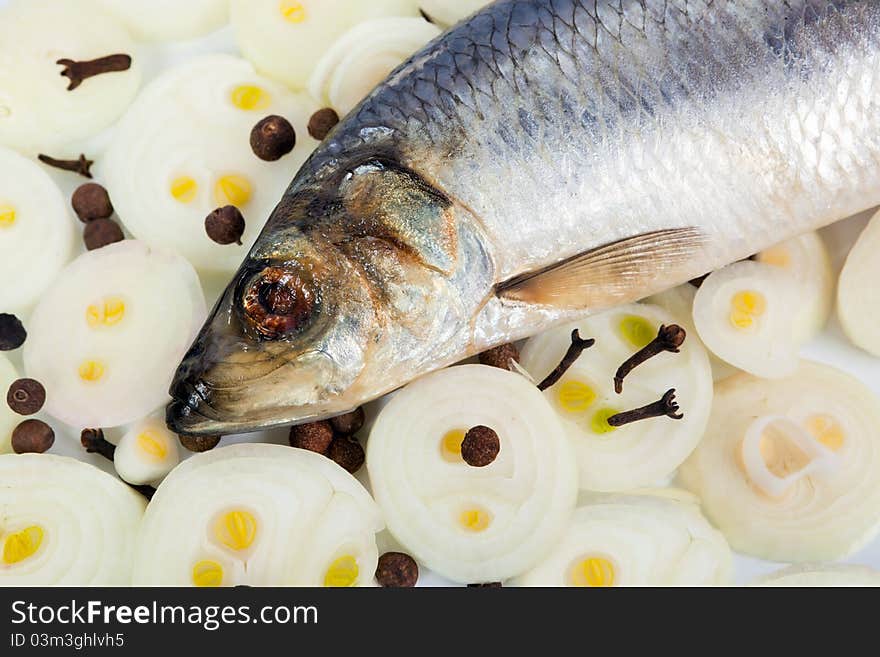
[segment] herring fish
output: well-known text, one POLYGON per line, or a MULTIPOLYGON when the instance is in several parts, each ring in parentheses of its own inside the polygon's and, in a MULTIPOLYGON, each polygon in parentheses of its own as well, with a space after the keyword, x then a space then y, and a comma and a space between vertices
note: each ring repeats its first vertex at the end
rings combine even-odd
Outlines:
POLYGON ((644 297, 880 203, 880 1, 861 0, 498 0, 443 34, 398 68, 337 126, 297 174, 181 364, 172 385, 166 422, 176 432, 198 435, 233 433, 323 418, 350 410, 423 374, 499 344, 523 338, 585 314, 644 297))

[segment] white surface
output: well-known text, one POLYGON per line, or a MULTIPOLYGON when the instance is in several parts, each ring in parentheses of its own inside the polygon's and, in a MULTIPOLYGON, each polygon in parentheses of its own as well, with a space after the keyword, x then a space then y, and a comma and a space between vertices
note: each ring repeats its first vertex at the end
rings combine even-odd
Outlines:
MULTIPOLYGON (((853 346, 845 338, 834 315, 822 336, 803 347, 802 356, 827 363, 852 373, 880 395, 880 358, 873 357, 853 346)), ((159 71, 171 64, 205 52, 236 52, 230 28, 226 28, 205 38, 189 42, 158 46, 143 46, 134 54, 142 60, 145 82, 155 77, 159 71)), ((870 214, 863 214, 839 223, 822 232, 831 252, 837 272, 849 248, 870 214)), ((51 453, 75 456, 113 473, 113 466, 99 456, 84 453, 79 443, 79 427, 66 427, 44 415, 37 415, 50 422, 56 431, 56 442, 51 453)), ((771 563, 737 555, 734 561, 736 583, 748 583, 758 576, 779 569, 783 564, 771 563)), ((284 428, 225 439, 223 444, 259 441, 287 445, 287 432, 284 428)), ((880 568, 880 539, 875 539, 869 546, 845 561, 880 568)), ((96 160, 112 136, 112 129, 81 147, 83 151, 96 160)), ((70 174, 51 172, 68 196, 83 180, 70 174)), ((204 281, 209 304, 214 300, 224 282, 215 280, 204 281)), ((442 579, 422 570, 420 585, 446 585, 442 579)), ((380 537, 380 551, 390 549, 394 542, 387 537, 380 537)), ((106 432, 111 440, 118 440, 125 431, 121 428, 106 432)), ((10 355, 16 366, 21 367, 21 349, 10 355)), ((6 5, 7 0, 0 0, 0 6, 6 5)), ((358 476, 365 477, 363 470, 358 476)))

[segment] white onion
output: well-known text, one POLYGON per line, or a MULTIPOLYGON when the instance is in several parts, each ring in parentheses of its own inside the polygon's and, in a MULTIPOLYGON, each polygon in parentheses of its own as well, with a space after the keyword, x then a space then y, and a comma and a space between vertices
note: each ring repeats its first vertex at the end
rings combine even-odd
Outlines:
POLYGON ((94 5, 76 0, 17 0, 0 11, 0 143, 32 156, 42 151, 59 157, 58 149, 69 149, 70 142, 91 137, 112 124, 123 112, 136 95, 141 79, 141 65, 132 40, 125 28, 111 16, 94 5), (97 75, 86 80, 75 90, 67 90, 70 79, 61 76, 63 67, 56 63, 61 59, 83 61, 119 53, 132 55, 130 70, 97 75))
POLYGON ((880 571, 864 566, 849 564, 803 564, 789 567, 773 573, 754 582, 753 586, 774 587, 880 587, 880 571))
POLYGON ((38 165, 13 151, 0 147, 0 254, 0 280, 5 281, 0 287, 0 308, 4 312, 20 311, 33 305, 72 255, 74 231, 74 223, 66 207, 66 202, 56 184, 38 165))
POLYGON ((558 419, 539 391, 522 376, 501 369, 478 365, 463 365, 425 375, 399 391, 379 413, 367 443, 367 466, 373 493, 382 509, 390 532, 421 564, 450 579, 465 583, 502 581, 527 570, 545 555, 564 530, 576 501, 577 483, 573 453, 558 419), (480 424, 496 431, 502 447, 493 462, 481 468, 467 465, 458 450, 465 431, 480 424))
POLYGON ((100 166, 117 212, 134 236, 156 246, 177 251, 201 271, 232 272, 238 267, 298 169, 317 142, 309 137, 306 128, 314 102, 291 94, 284 87, 256 74, 246 61, 230 55, 213 54, 197 57, 164 72, 144 90, 120 123, 116 136, 100 166), (289 120, 297 133, 297 148, 278 162, 263 162, 253 154, 249 141, 253 125, 269 114, 279 114, 289 120), (246 225, 241 244, 219 245, 207 237, 204 218, 216 207, 235 204, 243 213, 246 225))
POLYGON ((137 533, 145 505, 145 499, 126 485, 95 467, 70 458, 44 454, 0 455, 0 586, 121 586, 130 584, 132 561, 137 533))
POLYGON ((880 276, 880 263, 877 256, 880 245, 880 213, 877 213, 870 221, 855 243, 847 258, 839 279, 837 294, 837 312, 844 332, 853 344, 876 356, 880 356, 880 345, 877 328, 880 323, 880 285, 876 284, 880 276))
POLYGON ((732 567, 730 550, 722 534, 710 526, 700 513, 696 501, 669 495, 616 495, 603 496, 577 509, 565 534, 549 556, 537 566, 511 583, 520 586, 674 586, 722 585, 729 583, 732 567))
POLYGON ((194 38, 220 28, 228 19, 228 0, 150 0, 146 2, 142 0, 97 0, 102 6, 125 24, 129 31, 139 39, 147 41, 162 41, 194 38))
POLYGON ((876 536, 880 523, 880 401, 864 384, 832 367, 804 361, 789 378, 766 381, 742 372, 718 384, 707 435, 680 470, 681 482, 701 498, 706 515, 724 532, 734 549, 762 558, 779 561, 821 561, 843 558, 876 536))
POLYGON ((169 431, 165 425, 163 412, 159 412, 136 423, 123 435, 116 446, 114 457, 114 466, 121 479, 133 485, 158 485, 171 470, 178 464, 180 460, 177 435, 169 431))
POLYGON ((698 290, 694 300, 694 322, 703 342, 715 355, 736 367, 761 377, 777 378, 789 375, 796 367, 799 344, 794 337, 802 323, 799 319, 798 307, 801 291, 797 281, 781 268, 753 261, 741 261, 723 268, 709 275, 698 290))
POLYGON ((631 304, 589 317, 573 324, 553 329, 528 341, 522 351, 520 362, 536 380, 540 381, 556 367, 569 347, 572 329, 578 328, 581 339, 595 338, 595 345, 585 351, 561 379, 544 393, 563 421, 576 454, 582 488, 604 491, 620 491, 654 484, 669 476, 689 455, 703 435, 712 401, 712 377, 705 349, 699 341, 686 337, 679 354, 662 353, 633 370, 625 380, 622 394, 615 393, 613 382, 618 367, 656 335, 661 325, 684 324, 686 317, 673 316, 659 307, 647 304, 631 304), (605 421, 610 414, 641 407, 657 400, 672 387, 685 419, 675 420, 664 417, 642 420, 613 430, 605 421))
POLYGON ((161 484, 145 515, 135 559, 134 578, 135 585, 214 586, 252 585, 269 586, 371 585, 378 558, 375 534, 384 527, 380 512, 367 492, 353 476, 322 455, 303 450, 267 444, 239 444, 199 454, 181 463, 161 484))
POLYGON ((151 248, 142 242, 127 240, 82 254, 63 270, 52 287, 45 293, 30 319, 28 339, 24 346, 24 365, 28 376, 42 382, 47 392, 45 410, 68 424, 81 427, 112 427, 139 419, 163 404, 175 369, 205 317, 206 307, 198 278, 189 263, 176 255, 151 248))
POLYGON ((821 332, 827 321, 831 309, 834 287, 834 276, 828 251, 820 235, 815 232, 809 232, 758 253, 755 258, 758 262, 781 268, 797 283, 799 289, 796 305, 795 331, 793 337, 795 344, 801 344, 806 342, 821 332))
POLYGON ((320 58, 336 39, 352 27, 365 20, 387 16, 419 16, 414 0, 278 0, 231 0, 231 18, 239 48, 244 56, 263 74, 278 80, 297 90, 305 89, 310 75, 320 58))
POLYGON ((404 17, 391 17, 371 20, 357 25, 338 38, 317 64, 309 80, 309 92, 316 98, 335 109, 341 115, 348 114, 369 92, 386 78, 391 71, 441 32, 437 27, 420 18, 404 17))

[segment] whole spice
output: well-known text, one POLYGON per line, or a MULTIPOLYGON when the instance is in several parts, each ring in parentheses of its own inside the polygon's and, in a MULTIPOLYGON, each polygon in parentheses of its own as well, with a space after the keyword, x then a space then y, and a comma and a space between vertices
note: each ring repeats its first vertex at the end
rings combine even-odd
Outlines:
POLYGON ((43 421, 35 419, 29 419, 22 422, 12 431, 11 444, 14 452, 18 454, 27 453, 43 453, 49 450, 54 443, 55 434, 52 428, 43 421))
POLYGON ((308 133, 315 139, 319 141, 323 141, 332 129, 339 123, 340 117, 334 109, 328 107, 317 111, 311 117, 308 124, 308 133))
POLYGON ((102 185, 95 183, 86 183, 79 186, 73 193, 71 201, 74 210, 80 220, 85 223, 98 219, 108 218, 112 215, 114 210, 107 191, 102 185))
POLYGON ((242 245, 241 238, 245 229, 245 221, 243 216, 236 206, 228 205, 211 211, 205 220, 205 228, 208 235, 213 241, 222 245, 235 244, 242 245))
POLYGON ((514 344, 508 343, 490 349, 479 354, 479 362, 482 364, 508 370, 511 369, 510 361, 519 362, 519 350, 514 344))
POLYGON ((117 223, 111 219, 102 218, 90 221, 87 223, 83 233, 83 237, 86 248, 90 251, 98 249, 113 243, 119 242, 125 239, 123 231, 117 223))
POLYGON ((595 339, 588 339, 584 340, 580 338, 579 329, 573 329, 571 336, 571 344, 558 366, 541 382, 537 386, 539 390, 543 391, 551 387, 560 380, 565 373, 576 361, 579 358, 583 351, 595 345, 595 339))
POLYGON ((132 59, 128 54, 114 54, 93 60, 77 61, 70 59, 60 59, 55 63, 64 67, 61 72, 62 76, 68 77, 70 82, 66 90, 71 91, 79 87, 84 80, 105 73, 126 71, 131 67, 132 59))
POLYGON ((179 435, 178 437, 181 444, 184 448, 191 452, 200 453, 209 451, 217 446, 221 440, 221 436, 199 436, 179 435))
POLYGON ((679 406, 675 400, 675 389, 670 389, 658 401, 640 408, 615 414, 608 418, 607 423, 613 427, 618 427, 638 421, 646 419, 665 416, 677 420, 683 419, 684 415, 679 412, 679 406))
POLYGON ((0 313, 0 351, 10 351, 18 348, 25 342, 27 334, 21 321, 15 315, 6 313, 0 313))
POLYGON ((90 171, 93 161, 86 158, 84 154, 80 154, 79 158, 72 160, 59 159, 43 154, 39 154, 38 159, 43 163, 49 166, 63 170, 73 172, 88 178, 93 178, 90 171))
POLYGON ((329 420, 330 424, 335 432, 341 435, 347 436, 355 433, 363 427, 365 420, 365 414, 362 407, 359 407, 353 411, 334 417, 329 420))
POLYGON ((251 131, 250 138, 250 145, 255 155, 262 160, 272 162, 278 160, 292 151, 296 144, 296 132, 288 120, 278 115, 270 115, 258 122, 251 131))
POLYGON ((614 378, 614 386, 616 393, 620 394, 623 389, 623 380, 631 371, 651 358, 663 352, 678 353, 686 338, 686 331, 679 325, 673 324, 668 326, 662 325, 658 331, 657 337, 623 363, 618 369, 614 378))
POLYGON ((361 468, 365 460, 365 454, 363 448, 357 440, 349 437, 337 437, 331 443, 326 455, 332 460, 349 472, 353 474, 361 468))
POLYGON ((472 467, 484 467, 494 462, 500 451, 500 441, 496 432, 489 427, 478 425, 468 430, 461 444, 461 454, 464 461, 472 467))
POLYGON ((45 402, 46 394, 45 388, 37 380, 27 378, 25 379, 18 379, 11 384, 7 392, 6 400, 9 407, 16 413, 22 415, 32 415, 38 412, 42 407, 45 402))
POLYGON ((113 462, 115 453, 115 446, 105 439, 103 431, 101 428, 95 429, 88 428, 81 431, 81 443, 88 453, 97 453, 109 460, 113 462))
POLYGON ((291 426, 289 436, 289 443, 292 447, 304 449, 322 454, 326 454, 334 438, 334 432, 329 422, 325 421, 319 421, 310 423, 291 426))
POLYGON ((380 586, 392 588, 407 588, 414 587, 418 581, 419 573, 418 565, 412 557, 404 553, 398 552, 387 552, 379 557, 375 577, 380 586))

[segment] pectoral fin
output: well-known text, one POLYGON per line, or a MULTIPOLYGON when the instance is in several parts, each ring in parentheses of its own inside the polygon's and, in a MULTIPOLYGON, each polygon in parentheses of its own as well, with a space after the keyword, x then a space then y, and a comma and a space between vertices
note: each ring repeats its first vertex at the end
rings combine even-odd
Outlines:
POLYGON ((656 231, 627 238, 569 258, 539 270, 523 274, 497 285, 496 292, 500 298, 568 309, 605 307, 633 300, 652 282, 664 276, 672 276, 683 271, 705 240, 699 229, 687 227, 656 231))

